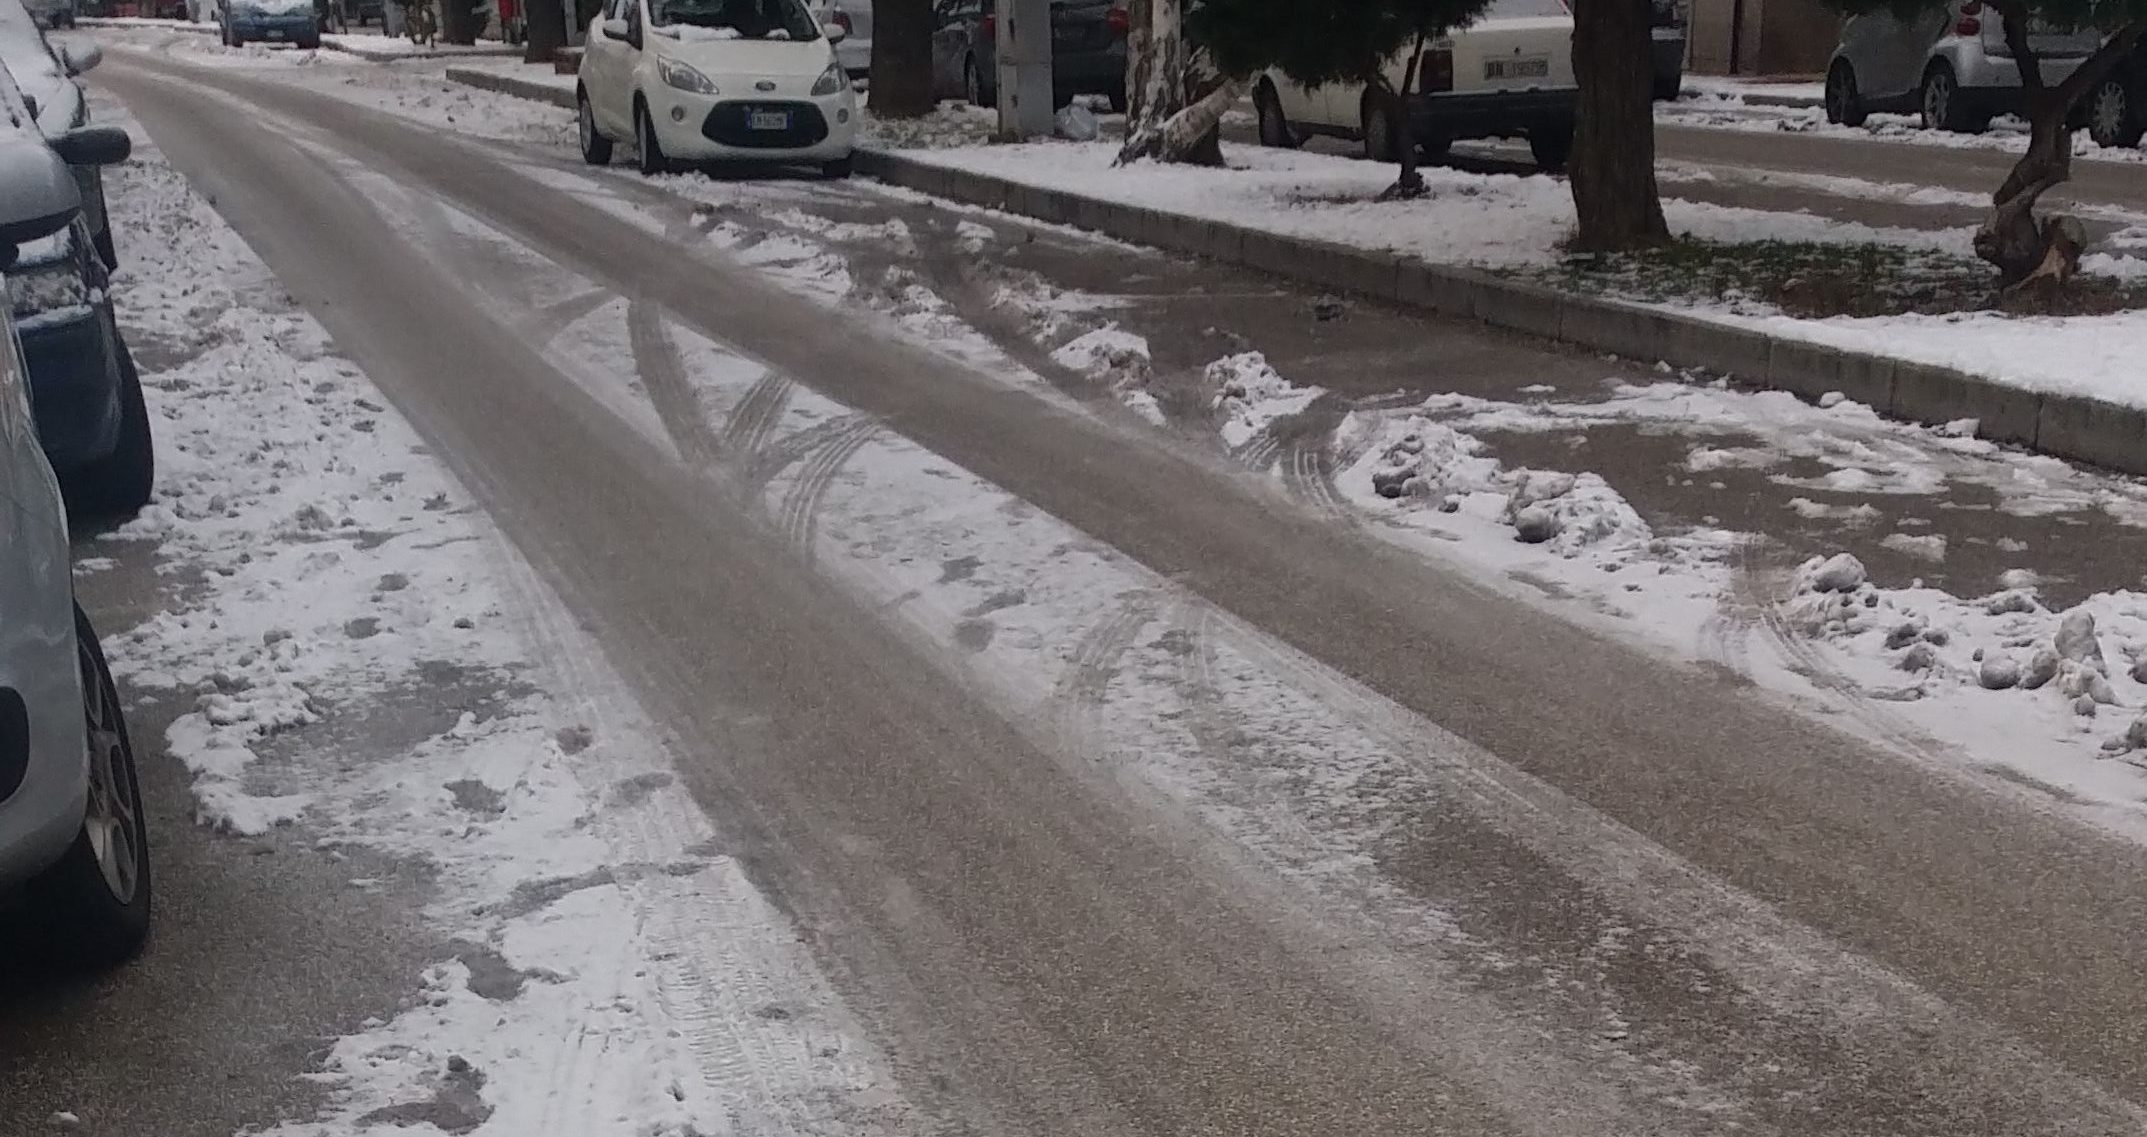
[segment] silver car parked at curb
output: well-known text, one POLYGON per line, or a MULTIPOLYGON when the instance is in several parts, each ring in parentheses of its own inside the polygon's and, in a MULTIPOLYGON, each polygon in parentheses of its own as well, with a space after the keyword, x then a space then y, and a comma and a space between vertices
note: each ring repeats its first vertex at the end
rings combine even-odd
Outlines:
MULTIPOLYGON (((146 821, 131 745, 111 676, 92 628, 74 601, 66 515, 57 484, 35 431, 17 336, 10 319, 0 331, 0 520, 8 539, 0 549, 0 895, 0 903, 27 902, 41 941, 62 965, 91 967, 115 965, 138 953, 148 934, 151 897, 146 821)), ((90 127, 49 145, 28 119, 11 81, 0 75, 0 260, 12 260, 19 245, 58 233, 74 223, 81 206, 78 185, 56 148, 77 150, 72 159, 122 159, 130 144, 123 130, 90 127)))
MULTIPOLYGON (((1925 128, 1968 133, 1984 131, 1994 116, 2023 111, 2022 80, 1996 11, 1986 9, 1981 0, 1965 0, 1947 7, 1919 9, 1904 15, 1887 9, 1846 20, 1826 77, 1825 112, 1829 122, 1858 127, 1874 112, 1918 113, 1925 128)), ((2036 26, 2030 28, 2030 42, 2041 62, 2041 74, 2046 83, 2058 84, 2100 45, 2101 35, 2093 30, 2068 31, 2036 26)))

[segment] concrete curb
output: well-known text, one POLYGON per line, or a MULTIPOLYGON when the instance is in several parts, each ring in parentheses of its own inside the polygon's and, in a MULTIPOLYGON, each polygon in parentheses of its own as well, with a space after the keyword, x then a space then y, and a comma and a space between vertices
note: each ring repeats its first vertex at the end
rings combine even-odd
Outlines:
POLYGON ((1955 370, 1833 348, 1631 304, 1572 294, 1483 272, 1135 207, 941 166, 886 150, 858 150, 856 169, 891 183, 958 201, 1099 232, 1122 240, 1245 266, 1311 285, 1339 290, 1633 359, 1662 360, 1813 398, 1836 390, 1889 416, 1932 425, 1976 418, 1979 436, 2131 474, 2147 475, 2147 412, 2089 398, 2024 391, 1955 370))
POLYGON ((444 72, 447 80, 508 95, 550 104, 571 110, 577 108, 573 90, 559 88, 514 75, 464 68, 450 67, 444 72))
MULTIPOLYGON (((1933 425, 1978 419, 1978 436, 2134 475, 2147 475, 2147 411, 2083 397, 2023 391, 1958 371, 1839 349, 1619 302, 1575 295, 1478 271, 1135 207, 923 162, 894 151, 858 149, 857 171, 927 194, 1097 232, 1127 241, 1265 271, 1285 278, 1635 359, 1659 359, 1814 399, 1834 390, 1892 417, 1933 425)), ((509 75, 450 67, 445 75, 452 81, 571 108, 573 93, 509 75)))

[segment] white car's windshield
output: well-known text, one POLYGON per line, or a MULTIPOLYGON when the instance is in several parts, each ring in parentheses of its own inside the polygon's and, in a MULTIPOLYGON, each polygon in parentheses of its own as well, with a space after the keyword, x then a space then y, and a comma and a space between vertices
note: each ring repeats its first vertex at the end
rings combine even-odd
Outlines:
POLYGON ((652 20, 656 26, 682 25, 731 32, 744 39, 808 40, 820 38, 820 29, 802 3, 797 0, 656 0, 651 5, 652 20))

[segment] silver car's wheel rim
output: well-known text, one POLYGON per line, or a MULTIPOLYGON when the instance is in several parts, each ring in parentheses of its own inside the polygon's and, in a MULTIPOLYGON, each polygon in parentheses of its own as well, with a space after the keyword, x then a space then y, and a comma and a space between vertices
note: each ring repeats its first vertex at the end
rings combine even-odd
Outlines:
POLYGON ((585 154, 593 150, 595 138, 592 113, 586 100, 582 100, 578 112, 578 125, 581 146, 585 154))
POLYGON ((115 899, 123 905, 132 902, 139 884, 139 865, 136 844, 140 806, 134 784, 128 776, 125 746, 116 708, 86 653, 82 662, 89 760, 88 800, 83 827, 107 887, 115 899))
POLYGON ((2098 89, 2093 110, 2094 133, 2103 138, 2113 139, 2122 132, 2126 111, 2124 90, 2116 83, 2105 83, 2098 89))
POLYGON ((980 76, 974 62, 965 63, 965 99, 973 106, 982 106, 982 93, 980 76))
POLYGON ((1941 72, 1933 76, 1926 87, 1926 115, 1933 126, 1943 126, 1946 121, 1947 106, 1950 99, 1950 80, 1941 72))

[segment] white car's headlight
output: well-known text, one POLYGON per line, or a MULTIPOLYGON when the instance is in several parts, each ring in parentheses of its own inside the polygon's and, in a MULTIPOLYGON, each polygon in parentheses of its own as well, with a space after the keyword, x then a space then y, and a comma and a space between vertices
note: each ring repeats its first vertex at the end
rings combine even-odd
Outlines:
POLYGON ((9 270, 6 275, 14 312, 18 318, 90 304, 91 300, 88 284, 75 260, 71 257, 32 266, 22 266, 9 270))
POLYGON ((817 79, 810 92, 812 96, 818 97, 836 94, 848 85, 847 76, 839 63, 831 63, 827 70, 817 79))
POLYGON ((660 76, 667 85, 680 90, 705 95, 719 94, 716 84, 704 74, 687 64, 659 57, 657 61, 660 76))

